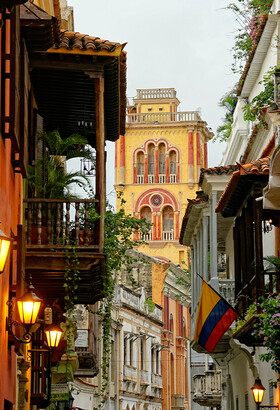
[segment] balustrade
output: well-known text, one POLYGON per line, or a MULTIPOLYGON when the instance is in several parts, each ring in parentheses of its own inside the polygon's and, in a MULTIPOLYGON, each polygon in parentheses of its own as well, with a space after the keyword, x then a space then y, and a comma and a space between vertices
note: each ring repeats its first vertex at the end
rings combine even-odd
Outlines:
POLYGON ((144 175, 137 175, 137 184, 144 184, 144 175))
POLYGON ((24 201, 27 205, 26 210, 26 239, 28 248, 46 248, 59 249, 68 248, 71 243, 75 242, 76 246, 80 248, 84 247, 99 248, 98 237, 96 233, 99 226, 99 219, 94 222, 89 219, 89 209, 91 204, 96 204, 96 210, 98 205, 98 200, 54 199, 27 199, 24 201))
POLYGON ((127 378, 137 380, 137 368, 130 366, 124 365, 123 368, 123 372, 124 378, 127 378))
POLYGON ((179 122, 200 121, 201 119, 198 111, 189 111, 187 112, 171 112, 149 113, 139 113, 127 114, 127 123, 130 124, 147 123, 156 124, 170 122, 179 122))
POLYGON ((175 89, 171 88, 166 88, 162 89, 138 89, 137 92, 137 99, 155 99, 172 98, 176 98, 176 93, 175 89))
POLYGON ((152 231, 150 231, 146 233, 141 235, 141 240, 147 241, 151 241, 152 239, 152 231))
POLYGON ((174 231, 163 231, 162 234, 162 240, 167 241, 174 240, 174 231))
POLYGON ((232 305, 234 305, 235 297, 235 281, 232 279, 219 279, 219 292, 227 301, 229 303, 232 305))
POLYGON ((171 174, 170 173, 169 178, 170 183, 176 183, 177 181, 177 175, 175 174, 171 174))
POLYGON ((198 374, 193 377, 194 381, 194 401, 201 405, 214 406, 218 405, 221 401, 221 371, 216 371, 211 370, 206 372, 203 374, 198 374))

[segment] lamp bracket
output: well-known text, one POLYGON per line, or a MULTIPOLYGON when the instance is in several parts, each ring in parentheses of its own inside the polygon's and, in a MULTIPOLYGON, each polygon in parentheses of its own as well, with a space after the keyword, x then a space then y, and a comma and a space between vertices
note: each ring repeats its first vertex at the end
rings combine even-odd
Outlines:
POLYGON ((13 320, 9 317, 7 318, 6 319, 6 329, 11 336, 17 341, 25 344, 30 343, 32 339, 32 335, 27 330, 24 334, 22 339, 18 338, 14 333, 13 330, 13 326, 18 327, 16 326, 20 326, 24 328, 25 330, 24 326, 15 320, 13 320))

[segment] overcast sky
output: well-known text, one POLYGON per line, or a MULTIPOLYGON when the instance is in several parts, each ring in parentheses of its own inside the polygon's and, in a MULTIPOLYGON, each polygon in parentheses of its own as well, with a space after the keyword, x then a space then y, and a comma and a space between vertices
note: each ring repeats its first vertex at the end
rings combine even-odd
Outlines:
MULTIPOLYGON (((230 1, 222 0, 128 0, 68 0, 68 4, 74 7, 74 14, 75 30, 85 34, 93 35, 108 40, 127 44, 125 48, 127 52, 127 97, 135 97, 137 88, 176 88, 177 96, 181 103, 179 109, 183 111, 200 109, 202 117, 215 132, 223 116, 223 110, 218 107, 219 99, 234 86, 239 77, 231 73, 232 54, 231 49, 236 31, 238 27, 233 13, 224 9, 230 1)), ((209 143, 209 166, 214 166, 219 164, 225 145, 218 143, 209 143)), ((109 185, 113 184, 113 176, 109 175, 109 185)), ((112 167, 107 172, 114 172, 112 167)))

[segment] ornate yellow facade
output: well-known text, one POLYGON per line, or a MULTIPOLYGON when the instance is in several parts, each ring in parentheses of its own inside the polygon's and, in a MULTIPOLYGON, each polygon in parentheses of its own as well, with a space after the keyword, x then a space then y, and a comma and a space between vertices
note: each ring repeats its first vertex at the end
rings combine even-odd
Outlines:
POLYGON ((207 127, 207 123, 201 119, 200 114, 196 111, 178 112, 179 101, 173 88, 166 89, 139 89, 132 105, 128 106, 126 130, 126 135, 120 137, 115 146, 115 188, 122 191, 125 199, 125 212, 139 218, 146 217, 152 224, 151 230, 146 236, 147 245, 140 245, 139 251, 158 258, 164 261, 171 261, 176 264, 181 264, 187 261, 186 248, 179 244, 179 234, 181 222, 187 205, 187 198, 195 198, 196 194, 201 167, 207 167, 207 142, 214 136, 207 127))

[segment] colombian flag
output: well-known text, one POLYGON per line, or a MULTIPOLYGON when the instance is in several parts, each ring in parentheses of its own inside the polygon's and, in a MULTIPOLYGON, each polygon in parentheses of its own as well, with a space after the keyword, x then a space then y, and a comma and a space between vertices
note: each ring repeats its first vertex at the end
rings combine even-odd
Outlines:
POLYGON ((236 312, 225 299, 220 296, 205 280, 203 280, 202 289, 197 315, 194 337, 194 340, 201 346, 211 353, 214 349, 216 345, 233 321, 237 318, 238 314, 236 312))

